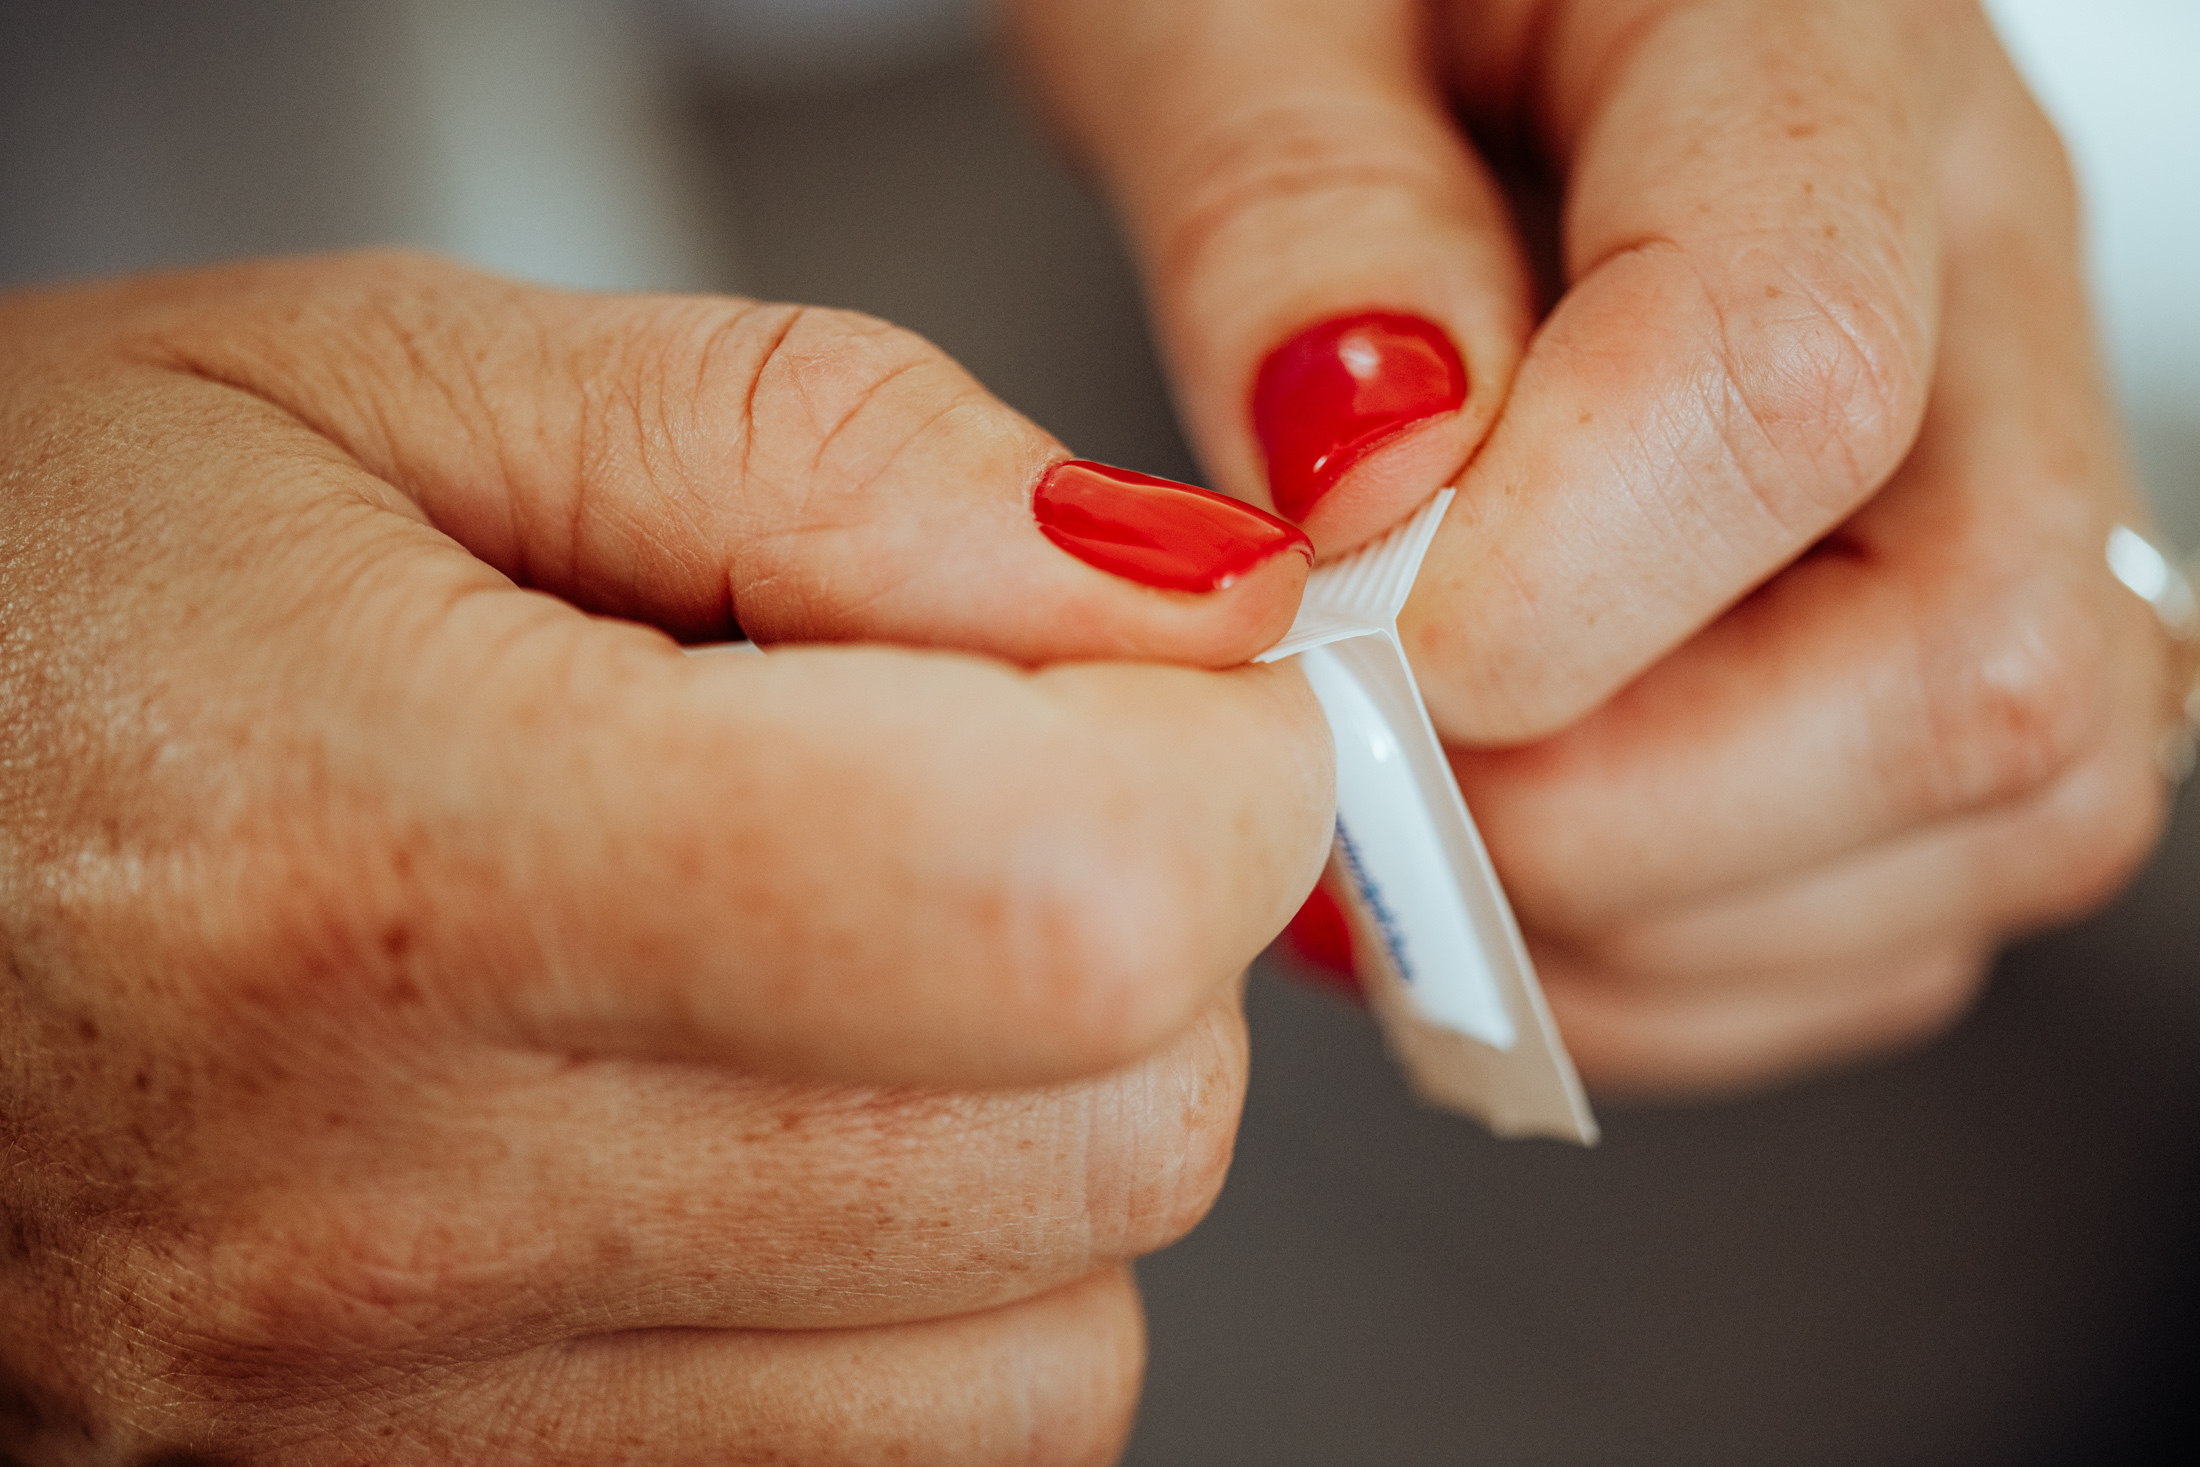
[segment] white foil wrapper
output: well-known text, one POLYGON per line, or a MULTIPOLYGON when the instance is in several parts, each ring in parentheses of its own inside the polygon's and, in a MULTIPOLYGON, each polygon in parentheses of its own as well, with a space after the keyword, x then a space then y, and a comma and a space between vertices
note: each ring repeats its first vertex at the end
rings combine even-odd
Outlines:
POLYGON ((1332 725, 1337 761, 1337 832, 1326 880, 1344 898, 1358 970, 1392 1051, 1422 1099, 1479 1119, 1499 1136, 1549 1136, 1591 1145, 1599 1134, 1573 1066, 1553 1023, 1518 928, 1425 709, 1397 632, 1396 621, 1453 492, 1447 489, 1383 538, 1313 572, 1291 632, 1255 661, 1297 657, 1332 725))

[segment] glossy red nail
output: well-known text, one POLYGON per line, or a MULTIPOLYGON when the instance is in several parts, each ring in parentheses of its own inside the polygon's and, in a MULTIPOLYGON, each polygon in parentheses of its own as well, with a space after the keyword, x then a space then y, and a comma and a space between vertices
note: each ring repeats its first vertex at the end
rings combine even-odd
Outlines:
POLYGON ((1334 896, 1324 885, 1316 885, 1284 931, 1285 945, 1311 975, 1365 1003, 1364 990, 1356 972, 1348 921, 1334 896))
POLYGON ((1223 495, 1181 483, 1082 460, 1058 463, 1038 485, 1032 508, 1041 531, 1051 542, 1089 565, 1150 587, 1205 593, 1223 588, 1275 555, 1293 550, 1312 560, 1312 545, 1304 533, 1276 517, 1223 495))
POLYGON ((1372 311, 1329 320, 1305 330, 1276 349, 1260 367, 1251 409, 1255 430, 1265 450, 1272 494, 1280 511, 1301 520, 1350 468, 1387 440, 1419 421, 1458 409, 1466 400, 1467 376, 1459 354, 1442 328, 1423 318, 1400 313, 1372 311))

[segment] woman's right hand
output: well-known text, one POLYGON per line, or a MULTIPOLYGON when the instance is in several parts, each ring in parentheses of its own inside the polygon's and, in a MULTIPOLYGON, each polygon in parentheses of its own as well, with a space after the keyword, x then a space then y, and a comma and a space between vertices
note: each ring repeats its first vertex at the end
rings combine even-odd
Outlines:
POLYGON ((2091 342, 2071 182, 2054 137, 1976 4, 1905 0, 1024 0, 1011 6, 1037 93, 1116 203, 1143 268, 1187 429, 1218 484, 1300 519, 1325 555, 1347 551, 1457 484, 1399 629, 1574 1057, 1591 1086, 1669 1095, 1730 1093, 1921 1042, 1964 1012, 2005 939, 2102 904, 2142 862, 2164 820, 2165 642, 2158 619, 2111 575, 2102 553, 2114 526, 2145 522, 2091 342))
POLYGON ((1296 539, 1248 512, 1162 494, 1159 511, 1100 480, 1063 537, 1106 561, 1112 513, 1205 516, 1177 568, 1237 555, 1236 581, 1209 591, 1153 589, 1063 553, 1033 519, 1031 491, 1066 454, 917 339, 861 317, 717 300, 593 298, 530 290, 410 259, 265 264, 0 302, 0 944, 0 1150, 0 1440, 20 1460, 425 1461, 1106 1461, 1120 1445, 1138 1383, 1142 1336, 1125 1260, 1181 1235, 1219 1186, 1245 1078, 1235 979, 1314 881, 1330 833, 1328 736, 1305 685, 1288 670, 1232 667, 1283 632, 1306 572, 1296 539), (962 653, 812 645, 755 658, 685 657, 675 641, 728 634, 735 620, 761 642, 946 644, 962 653))

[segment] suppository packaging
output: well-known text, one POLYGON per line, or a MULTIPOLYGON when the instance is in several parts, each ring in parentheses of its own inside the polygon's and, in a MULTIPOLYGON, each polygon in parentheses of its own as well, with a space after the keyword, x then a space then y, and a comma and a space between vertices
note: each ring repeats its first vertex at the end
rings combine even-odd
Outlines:
POLYGON ((1446 489, 1386 536, 1313 573, 1291 632, 1255 661, 1297 658, 1330 722, 1337 753, 1337 831, 1325 880, 1344 899, 1358 972, 1389 1045, 1417 1093, 1431 1103, 1475 1117, 1500 1136, 1546 1135, 1591 1145, 1598 1131, 1573 1066, 1553 1023, 1523 940, 1418 691, 1395 624, 1453 492, 1446 489))
MULTIPOLYGON (((1551 1136, 1591 1145, 1598 1131, 1571 1062, 1550 1017, 1524 943, 1421 699, 1395 625, 1453 491, 1447 489, 1382 538, 1312 573, 1291 631, 1256 662, 1295 657, 1327 714, 1337 752, 1337 830, 1325 878, 1344 898, 1359 973, 1392 1052, 1423 1099, 1480 1120, 1499 1136, 1551 1136)), ((752 643, 689 649, 696 653, 756 653, 752 643)))

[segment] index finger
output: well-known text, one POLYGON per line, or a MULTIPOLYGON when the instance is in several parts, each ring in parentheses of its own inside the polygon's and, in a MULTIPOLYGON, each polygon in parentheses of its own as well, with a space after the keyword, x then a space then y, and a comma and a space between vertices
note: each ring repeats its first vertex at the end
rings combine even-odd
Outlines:
POLYGON ((1543 128, 1568 177, 1564 246, 1568 291, 1535 337, 1496 430, 1467 475, 1405 620, 1434 716, 1452 736, 1481 743, 1527 740, 1572 722, 1786 564, 1866 500, 1901 462, 1921 422, 1937 319, 1936 141, 1956 22, 1930 7, 1704 3, 1568 7, 1558 19, 1539 96, 1543 128))

